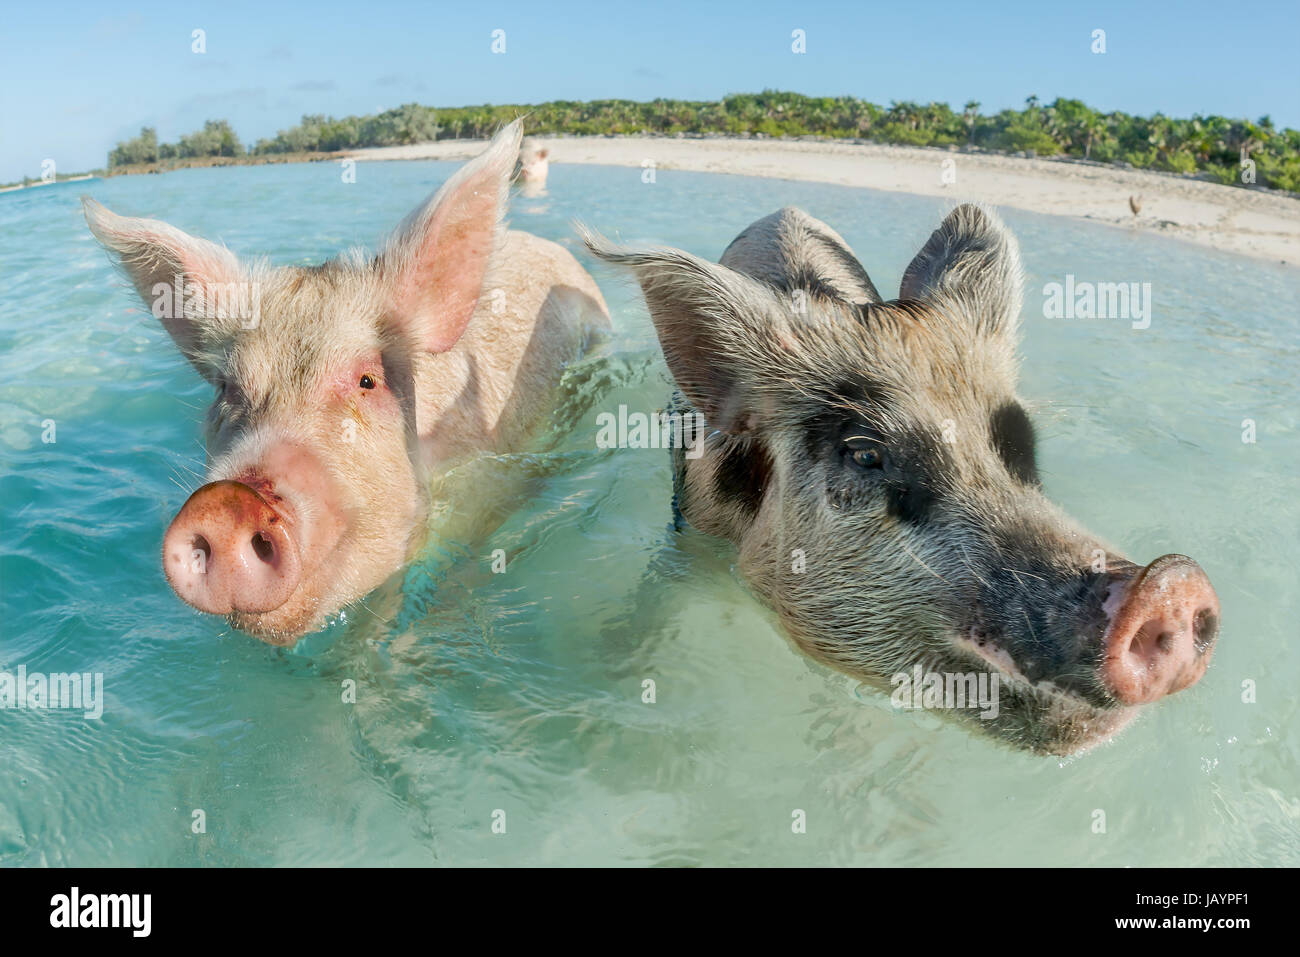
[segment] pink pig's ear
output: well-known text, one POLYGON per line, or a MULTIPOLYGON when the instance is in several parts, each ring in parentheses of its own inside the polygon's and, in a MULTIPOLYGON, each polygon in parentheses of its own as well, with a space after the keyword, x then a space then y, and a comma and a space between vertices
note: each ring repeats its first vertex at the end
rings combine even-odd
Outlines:
POLYGON ((475 311, 508 199, 509 183, 517 159, 522 125, 516 120, 497 133, 484 153, 462 167, 435 194, 403 222, 381 257, 381 267, 392 283, 392 299, 389 318, 420 346, 431 352, 443 352, 452 348, 462 335, 475 311))
POLYGON ((212 366, 204 360, 205 345, 220 334, 210 327, 225 317, 218 309, 208 307, 209 291, 241 281, 245 273, 235 255, 223 246, 189 235, 163 221, 119 216, 87 196, 82 196, 83 211, 92 235, 109 251, 132 282, 144 302, 163 325, 180 350, 205 378, 213 379, 212 366))

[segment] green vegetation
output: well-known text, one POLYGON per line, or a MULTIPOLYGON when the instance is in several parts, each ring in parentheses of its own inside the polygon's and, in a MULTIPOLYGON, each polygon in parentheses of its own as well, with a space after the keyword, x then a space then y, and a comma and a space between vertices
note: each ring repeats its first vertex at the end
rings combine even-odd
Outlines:
POLYGON ((238 157, 246 154, 243 145, 226 120, 208 120, 202 129, 181 137, 177 144, 158 144, 155 127, 144 127, 137 137, 121 142, 108 154, 109 170, 128 165, 155 163, 165 160, 217 157, 238 157))
POLYGON ((156 129, 152 127, 143 127, 139 136, 119 143, 108 155, 108 165, 110 169, 122 166, 141 163, 153 163, 158 161, 159 157, 156 129))
MULTIPOLYGON (((403 145, 450 137, 439 135, 442 131, 435 118, 440 111, 414 104, 409 104, 372 116, 351 116, 340 119, 318 115, 305 115, 299 125, 279 133, 273 140, 262 140, 254 148, 255 153, 264 154, 294 152, 336 151, 361 147, 403 145)), ((486 134, 494 125, 483 126, 483 134, 462 133, 463 138, 486 134)))
POLYGON ((1242 184, 1243 156, 1254 162, 1256 183, 1300 193, 1300 131, 1275 128, 1269 116, 1253 122, 1215 116, 1175 119, 1159 114, 1143 118, 1119 112, 1101 113, 1076 100, 1059 98, 1045 106, 1031 95, 1022 109, 981 115, 979 102, 968 102, 959 114, 943 103, 892 102, 888 108, 852 97, 810 97, 788 92, 731 95, 718 102, 601 100, 586 102, 558 101, 534 105, 489 105, 440 109, 410 103, 372 116, 304 116, 300 124, 255 144, 247 154, 226 121, 212 121, 175 145, 159 144, 152 128, 117 146, 109 155, 109 169, 141 163, 167 164, 188 158, 288 156, 449 139, 484 137, 521 114, 530 133, 593 135, 642 134, 707 134, 847 138, 913 146, 960 147, 1043 156, 1059 155, 1177 173, 1195 174, 1227 184, 1242 184))

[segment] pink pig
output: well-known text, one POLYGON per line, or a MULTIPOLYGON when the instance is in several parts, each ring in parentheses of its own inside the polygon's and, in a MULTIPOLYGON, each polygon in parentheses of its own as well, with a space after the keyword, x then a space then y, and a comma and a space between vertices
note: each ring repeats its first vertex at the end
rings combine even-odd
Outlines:
POLYGON ((517 166, 517 175, 519 183, 526 188, 539 189, 545 186, 549 170, 549 161, 550 149, 538 146, 536 141, 530 137, 524 139, 521 145, 517 166))
POLYGON ((501 225, 521 138, 516 121, 406 219, 378 257, 344 256, 318 266, 274 268, 242 262, 224 247, 188 235, 161 221, 120 217, 87 197, 83 206, 90 229, 117 260, 193 367, 218 390, 206 420, 207 482, 190 496, 165 533, 162 554, 165 575, 179 597, 201 611, 228 616, 233 625, 272 644, 290 644, 381 584, 413 557, 423 543, 430 505, 429 481, 445 467, 479 451, 507 452, 523 446, 548 410, 565 363, 581 355, 592 335, 609 326, 608 310, 594 281, 565 248, 501 225))

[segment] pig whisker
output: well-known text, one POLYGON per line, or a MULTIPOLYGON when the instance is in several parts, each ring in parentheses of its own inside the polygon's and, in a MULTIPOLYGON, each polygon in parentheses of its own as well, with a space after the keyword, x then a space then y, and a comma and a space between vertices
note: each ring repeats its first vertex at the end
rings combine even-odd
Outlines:
POLYGON ((974 563, 971 562, 965 545, 960 546, 963 558, 963 562, 973 577, 987 588, 991 587, 988 581, 983 578, 979 573, 974 563))
POLYGON ((173 468, 173 472, 178 475, 183 472, 193 479, 201 482, 202 476, 201 472, 182 464, 176 464, 173 468))
POLYGON ((1040 580, 1047 583, 1047 579, 1041 576, 1035 575, 1026 571, 1016 569, 1009 567, 1004 567, 1004 570, 1009 572, 1019 580, 1019 576, 1023 574, 1040 580))
POLYGON ((1029 636, 1032 641, 1037 641, 1037 637, 1035 634, 1032 623, 1028 615, 1027 609, 1022 609, 1022 614, 1025 619, 1029 636))
POLYGON ((935 577, 947 584, 952 584, 946 579, 932 569, 912 551, 908 545, 900 540, 900 543, 909 556, 913 558, 919 565, 935 577))
POLYGON ((381 623, 387 625, 392 623, 392 619, 386 618, 380 615, 371 608, 364 599, 360 599, 355 603, 381 623))

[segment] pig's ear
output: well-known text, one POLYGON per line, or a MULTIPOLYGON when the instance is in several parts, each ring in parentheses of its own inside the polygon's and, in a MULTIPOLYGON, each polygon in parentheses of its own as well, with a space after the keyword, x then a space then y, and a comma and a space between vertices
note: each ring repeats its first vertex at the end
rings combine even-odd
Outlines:
POLYGON ((579 225, 586 246, 601 260, 632 269, 639 282, 669 367, 681 391, 703 413, 710 427, 736 435, 755 429, 765 404, 762 393, 773 369, 779 369, 784 311, 775 294, 767 286, 728 268, 672 248, 634 249, 614 245, 598 234, 579 225))
POLYGON ((521 136, 521 123, 517 120, 501 130, 483 153, 457 171, 436 193, 401 224, 380 259, 381 268, 390 283, 391 297, 387 318, 420 347, 431 352, 446 352, 458 342, 474 313, 491 258, 498 241, 521 136))
POLYGON ((906 269, 901 285, 900 299, 927 299, 958 308, 983 332, 996 333, 1014 329, 1019 317, 1023 292, 1023 276, 1017 241, 996 215, 975 205, 963 204, 949 214, 906 269))
POLYGON ((163 221, 117 215, 89 197, 82 197, 83 211, 91 232, 110 253, 131 280, 143 301, 161 322, 180 350, 205 378, 213 378, 211 366, 204 358, 205 343, 214 312, 206 308, 206 290, 215 285, 222 286, 240 281, 244 271, 235 255, 223 246, 191 236, 163 221), (175 294, 178 287, 183 291, 178 302, 175 294))

